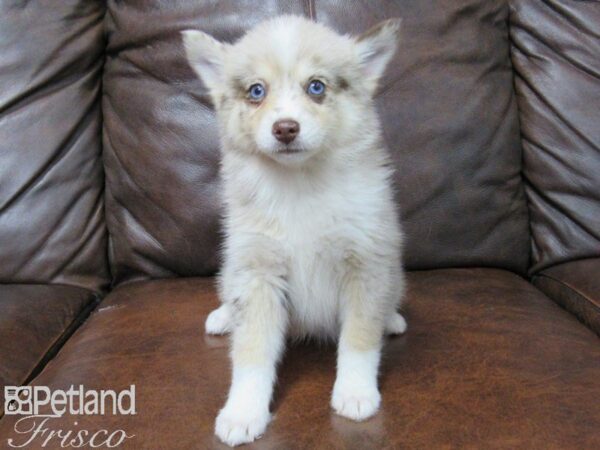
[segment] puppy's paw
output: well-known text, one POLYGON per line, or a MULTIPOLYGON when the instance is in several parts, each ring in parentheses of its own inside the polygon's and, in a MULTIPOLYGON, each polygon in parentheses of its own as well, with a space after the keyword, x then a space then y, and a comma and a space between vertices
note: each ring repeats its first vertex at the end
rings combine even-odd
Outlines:
POLYGON ((403 334, 407 330, 407 325, 406 321, 402 315, 396 312, 394 314, 390 315, 388 319, 386 320, 385 329, 386 334, 391 335, 403 334))
POLYGON ((377 411, 381 401, 381 397, 378 389, 374 386, 355 386, 348 384, 341 385, 336 382, 333 392, 331 404, 336 413, 347 418, 357 421, 362 421, 374 415, 377 411))
POLYGON ((228 333, 231 329, 233 319, 231 310, 231 306, 223 304, 217 309, 216 309, 209 314, 205 323, 205 329, 207 334, 219 335, 228 333))
POLYGON ((220 412, 216 420, 215 429, 215 433, 221 441, 230 446, 236 446, 242 444, 251 442, 260 437, 264 432, 270 420, 270 415, 268 410, 260 411, 251 411, 247 409, 240 410, 236 408, 224 407, 220 412))

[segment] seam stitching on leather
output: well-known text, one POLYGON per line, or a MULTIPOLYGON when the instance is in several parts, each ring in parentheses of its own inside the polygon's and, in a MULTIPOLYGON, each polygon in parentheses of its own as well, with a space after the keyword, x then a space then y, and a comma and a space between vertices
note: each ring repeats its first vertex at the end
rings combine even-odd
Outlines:
POLYGON ((44 369, 51 360, 55 357, 58 352, 71 337, 87 319, 100 303, 103 297, 97 293, 93 293, 89 303, 84 306, 73 319, 57 337, 46 349, 35 365, 23 380, 23 384, 30 384, 44 369))
POLYGON ((580 291, 569 284, 563 281, 549 275, 545 274, 538 274, 533 278, 541 278, 543 277, 565 287, 574 293, 579 297, 583 299, 588 303, 596 310, 600 313, 600 307, 595 300, 580 291))
MULTIPOLYGON (((87 305, 85 305, 54 341, 48 345, 41 357, 37 361, 33 367, 19 382, 23 385, 29 385, 40 375, 47 365, 58 353, 76 331, 84 324, 91 314, 97 307, 103 299, 102 295, 92 291, 92 298, 87 305)), ((0 409, 0 419, 4 418, 4 411, 0 409)))
POLYGON ((520 182, 519 191, 524 203, 527 215, 528 241, 528 259, 525 272, 528 276, 532 274, 532 270, 537 263, 535 260, 534 250, 536 243, 534 236, 534 232, 531 202, 526 189, 527 181, 525 166, 524 133, 523 132, 522 107, 517 88, 517 80, 518 74, 513 55, 513 49, 516 45, 512 35, 513 24, 512 20, 513 12, 513 5, 509 5, 506 21, 508 46, 508 60, 510 64, 512 90, 511 95, 515 105, 519 135, 520 166, 519 171, 520 182))

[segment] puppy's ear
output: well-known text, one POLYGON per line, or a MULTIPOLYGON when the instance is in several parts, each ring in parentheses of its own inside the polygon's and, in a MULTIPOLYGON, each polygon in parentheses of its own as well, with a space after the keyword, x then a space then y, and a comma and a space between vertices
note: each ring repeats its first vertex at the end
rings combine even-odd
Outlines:
POLYGON ((187 58, 191 66, 209 89, 213 90, 222 80, 223 63, 227 45, 220 42, 209 35, 203 32, 195 30, 186 30, 181 32, 186 53, 187 58))
POLYGON ((371 89, 374 90, 387 65, 396 51, 398 37, 402 19, 396 18, 386 20, 376 25, 358 37, 356 41, 358 52, 364 75, 371 89))

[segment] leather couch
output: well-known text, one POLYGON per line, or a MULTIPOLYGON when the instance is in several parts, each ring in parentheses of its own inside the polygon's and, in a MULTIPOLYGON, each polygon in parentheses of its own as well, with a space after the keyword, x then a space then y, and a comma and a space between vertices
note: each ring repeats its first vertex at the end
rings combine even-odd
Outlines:
MULTIPOLYGON (((212 277, 219 266, 219 152, 215 118, 205 89, 185 61, 179 30, 198 28, 231 41, 260 20, 282 13, 302 14, 349 33, 359 33, 383 18, 403 17, 400 49, 385 76, 376 99, 396 167, 395 186, 407 237, 405 250, 409 289, 404 309, 409 325, 407 333, 386 342, 381 378, 382 408, 376 418, 356 424, 333 415, 328 400, 334 380, 335 348, 303 344, 289 350, 281 366, 271 427, 252 448, 285 449, 324 448, 461 448, 600 449, 600 75, 600 6, 594 1, 546 0, 295 1, 121 0, 64 0, 57 2, 15 0, 0 3, 0 386, 29 384, 59 389, 82 385, 89 389, 123 389, 136 385, 136 415, 67 415, 52 420, 51 429, 124 430, 132 436, 119 449, 196 449, 221 447, 212 433, 215 415, 224 401, 230 377, 226 337, 207 337, 202 329, 207 313, 218 304, 212 277)), ((14 431, 19 416, 6 414, 0 420, 0 449, 25 438, 14 431)), ((43 448, 61 448, 56 438, 43 448)), ((25 448, 40 448, 40 439, 25 448)))

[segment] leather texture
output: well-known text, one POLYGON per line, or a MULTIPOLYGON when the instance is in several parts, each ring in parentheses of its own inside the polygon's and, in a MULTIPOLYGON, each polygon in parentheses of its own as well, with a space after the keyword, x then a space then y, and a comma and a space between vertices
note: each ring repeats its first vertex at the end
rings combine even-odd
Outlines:
MULTIPOLYGON (((505 271, 490 269, 451 269, 408 273, 408 296, 404 311, 409 327, 405 336, 388 339, 381 373, 382 409, 376 417, 361 424, 337 417, 330 409, 329 401, 335 374, 335 349, 324 345, 300 345, 288 352, 282 363, 274 406, 275 418, 262 439, 247 448, 276 449, 520 448, 525 449, 588 449, 600 447, 598 399, 600 395, 600 340, 594 333, 520 277, 505 271)), ((218 305, 211 278, 162 280, 127 284, 113 291, 34 382, 60 389, 83 383, 90 389, 124 389, 135 383, 137 416, 65 416, 52 422, 51 429, 72 429, 75 419, 79 430, 122 429, 136 436, 119 449, 225 449, 213 435, 214 418, 225 400, 230 378, 227 338, 203 335, 203 323, 209 311, 218 305)), ((0 441, 13 436, 14 415, 0 420, 0 441)), ((55 441, 45 448, 59 448, 55 441)))
POLYGON ((600 12, 600 7, 597 1, 574 1, 558 0, 536 1, 517 0, 512 2, 511 23, 512 59, 515 70, 515 85, 518 98, 524 158, 524 174, 529 205, 532 237, 532 275, 552 265, 579 259, 594 258, 600 256, 600 12))
MULTIPOLYGON (((81 383, 89 389, 123 389, 136 384, 137 416, 66 416, 53 420, 52 429, 123 429, 136 436, 123 449, 224 448, 213 435, 214 418, 225 399, 230 380, 227 338, 204 336, 203 321, 218 302, 212 279, 190 277, 211 274, 218 268, 220 194, 217 126, 206 90, 185 62, 179 32, 192 27, 232 42, 258 21, 283 13, 301 14, 353 35, 388 17, 403 17, 400 47, 375 98, 397 170, 394 181, 406 233, 406 263, 412 269, 440 268, 408 273, 407 334, 387 341, 381 374, 382 411, 372 420, 357 424, 335 416, 328 405, 335 376, 335 348, 307 343, 290 349, 281 365, 272 423, 262 439, 248 448, 273 449, 463 448, 600 449, 600 340, 568 310, 597 332, 600 328, 600 143, 600 9, 595 1, 464 0, 378 1, 304 0, 267 1, 201 0, 69 0, 38 2, 15 0, 0 3, 0 386, 27 383, 65 389, 81 383), (455 266, 493 266, 524 274, 529 266, 536 287, 509 271, 488 268, 446 269, 455 266), (110 282, 117 286, 73 335, 110 282), (189 277, 150 281, 135 280, 178 276, 189 277)), ((0 446, 14 436, 14 415, 0 419, 0 446)), ((61 448, 56 439, 43 448, 61 448)))
POLYGON ((103 96, 105 160, 107 183, 107 221, 110 234, 111 263, 117 283, 140 278, 203 275, 214 272, 218 265, 220 199, 218 138, 214 115, 205 89, 185 61, 179 31, 189 28, 201 29, 224 41, 233 41, 255 23, 281 13, 305 14, 344 32, 358 34, 384 18, 403 17, 400 49, 388 70, 377 97, 386 139, 398 170, 394 181, 406 231, 406 266, 418 269, 451 266, 497 266, 525 273, 528 264, 529 240, 526 205, 520 176, 521 159, 516 102, 512 85, 507 22, 509 10, 506 2, 489 0, 397 2, 288 1, 284 2, 190 1, 171 2, 127 0, 108 2, 107 23, 108 43, 103 96))
POLYGON ((108 285, 107 240, 104 213, 101 137, 100 85, 104 46, 103 30, 104 2, 92 0, 66 0, 58 2, 31 2, 18 0, 0 2, 0 262, 0 283, 62 283, 98 290, 108 285))
POLYGON ((189 67, 183 53, 180 31, 194 27, 201 28, 221 39, 230 41, 240 36, 244 30, 264 18, 281 13, 303 14, 300 2, 271 1, 245 3, 241 9, 239 2, 175 1, 109 1, 106 24, 108 41, 104 81, 104 158, 106 171, 107 223, 110 233, 110 260, 116 283, 144 277, 166 277, 178 275, 207 275, 217 270, 218 258, 220 203, 220 186, 218 174, 219 152, 216 122, 208 97, 189 67))
POLYGON ((600 258, 594 258, 568 262, 543 270, 534 277, 533 281, 536 286, 569 311, 574 314, 600 336, 600 258))
POLYGON ((4 392, 4 385, 23 385, 38 367, 69 334, 70 330, 77 322, 80 315, 90 306, 95 303, 96 297, 94 293, 78 287, 52 285, 0 285, 0 392, 4 392))

